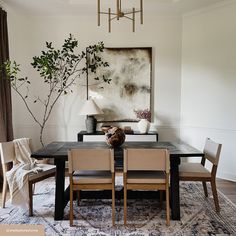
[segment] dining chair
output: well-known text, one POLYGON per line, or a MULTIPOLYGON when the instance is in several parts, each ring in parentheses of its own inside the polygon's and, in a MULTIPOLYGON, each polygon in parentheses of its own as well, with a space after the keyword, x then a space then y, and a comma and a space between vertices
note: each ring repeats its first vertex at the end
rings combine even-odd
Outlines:
POLYGON ((166 225, 169 226, 170 224, 169 194, 169 172, 170 168, 169 155, 169 151, 166 149, 136 149, 128 148, 124 150, 124 165, 123 172, 124 194, 124 225, 128 224, 127 223, 127 190, 155 190, 166 191, 166 225))
MULTIPOLYGON (((102 148, 100 149, 72 149, 68 151, 68 164, 69 168, 70 190, 70 226, 73 226, 73 191, 77 191, 78 197, 81 190, 112 190, 112 225, 115 225, 115 183, 114 160, 114 149, 108 149, 102 148)), ((79 202, 79 196, 77 201, 79 202)))
POLYGON ((180 181, 202 181, 205 197, 208 197, 208 194, 206 182, 210 182, 211 184, 212 192, 216 210, 218 213, 220 210, 216 185, 216 175, 222 144, 217 143, 208 138, 207 137, 205 144, 204 149, 203 151, 204 155, 202 158, 201 163, 181 163, 179 167, 179 177, 180 181), (211 171, 208 170, 205 166, 206 160, 208 160, 212 165, 211 171))
MULTIPOLYGON (((0 143, 0 153, 3 172, 3 182, 2 203, 2 208, 5 208, 6 197, 7 191, 7 187, 8 181, 7 183, 6 173, 11 170, 8 169, 10 163, 13 163, 13 167, 14 167, 15 157, 15 152, 13 140, 9 142, 4 142, 0 143)), ((29 216, 33 216, 33 188, 34 184, 47 178, 55 176, 56 170, 55 166, 54 165, 44 164, 37 164, 37 165, 41 170, 40 172, 36 173, 30 173, 28 176, 29 197, 29 201, 28 205, 29 207, 29 216)))

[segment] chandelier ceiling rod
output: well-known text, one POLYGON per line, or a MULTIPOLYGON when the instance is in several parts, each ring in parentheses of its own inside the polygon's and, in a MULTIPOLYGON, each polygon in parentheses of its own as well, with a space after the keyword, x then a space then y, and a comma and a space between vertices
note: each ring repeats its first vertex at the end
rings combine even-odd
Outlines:
POLYGON ((116 6, 116 11, 114 12, 111 11, 111 8, 108 8, 108 12, 105 12, 101 11, 101 9, 100 0, 97 0, 98 25, 99 27, 101 22, 100 18, 101 14, 109 15, 108 16, 108 28, 109 34, 111 31, 111 21, 113 21, 115 19, 119 20, 120 18, 124 18, 128 19, 132 21, 132 29, 134 33, 135 31, 135 15, 136 13, 140 13, 140 23, 143 24, 143 0, 140 0, 140 10, 137 10, 133 7, 132 11, 126 12, 122 11, 122 0, 115 0, 117 1, 116 6), (127 15, 131 15, 132 16, 127 16, 127 15))

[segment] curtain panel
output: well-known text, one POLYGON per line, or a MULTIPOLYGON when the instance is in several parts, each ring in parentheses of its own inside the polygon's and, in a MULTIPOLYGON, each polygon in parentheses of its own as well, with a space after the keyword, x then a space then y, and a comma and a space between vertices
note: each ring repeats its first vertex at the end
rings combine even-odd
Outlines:
MULTIPOLYGON (((1 67, 0 74, 0 142, 9 141, 13 139, 12 113, 11 89, 10 82, 6 79, 6 75, 4 71, 1 67)), ((2 66, 4 62, 8 59, 9 59, 9 46, 8 39, 7 18, 7 13, 1 7, 0 10, 0 65, 2 66)), ((0 180, 2 176, 1 170, 2 172, 2 168, 0 168, 0 180)))

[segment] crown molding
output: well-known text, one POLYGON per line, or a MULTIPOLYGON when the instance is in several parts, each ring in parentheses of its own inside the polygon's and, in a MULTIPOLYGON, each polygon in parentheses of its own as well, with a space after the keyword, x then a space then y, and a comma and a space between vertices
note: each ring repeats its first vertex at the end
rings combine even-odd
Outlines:
POLYGON ((216 132, 227 133, 236 133, 236 129, 234 127, 233 129, 229 128, 220 128, 214 127, 198 126, 185 124, 181 124, 180 127, 180 129, 196 129, 207 130, 216 132))
POLYGON ((197 10, 194 10, 185 14, 183 14, 183 19, 187 17, 191 17, 197 15, 203 14, 210 11, 220 8, 233 4, 236 4, 236 0, 224 0, 224 1, 205 7, 202 8, 197 10))

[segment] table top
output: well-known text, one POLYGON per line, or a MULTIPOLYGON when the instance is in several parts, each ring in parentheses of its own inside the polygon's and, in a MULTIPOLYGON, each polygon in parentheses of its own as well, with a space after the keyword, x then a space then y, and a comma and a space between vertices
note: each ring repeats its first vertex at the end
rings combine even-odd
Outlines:
MULTIPOLYGON (((36 151, 31 154, 31 157, 38 158, 51 158, 56 159, 58 158, 67 159, 67 153, 69 149, 82 148, 108 148, 106 149, 111 148, 104 142, 52 142, 46 146, 36 151)), ((183 157, 198 156, 202 156, 204 155, 202 151, 200 151, 193 147, 189 145, 184 143, 166 142, 125 142, 123 145, 118 148, 115 148, 115 151, 118 150, 122 151, 125 148, 143 148, 154 149, 167 148, 170 152, 170 156, 173 157, 183 157)))
MULTIPOLYGON (((147 133, 141 133, 138 131, 134 131, 136 130, 132 131, 131 133, 126 133, 126 135, 144 135, 142 136, 147 135, 155 135, 159 134, 155 131, 150 131, 147 133)), ((102 135, 106 134, 102 131, 96 131, 93 133, 87 133, 87 131, 81 131, 77 134, 82 135, 102 135)))

